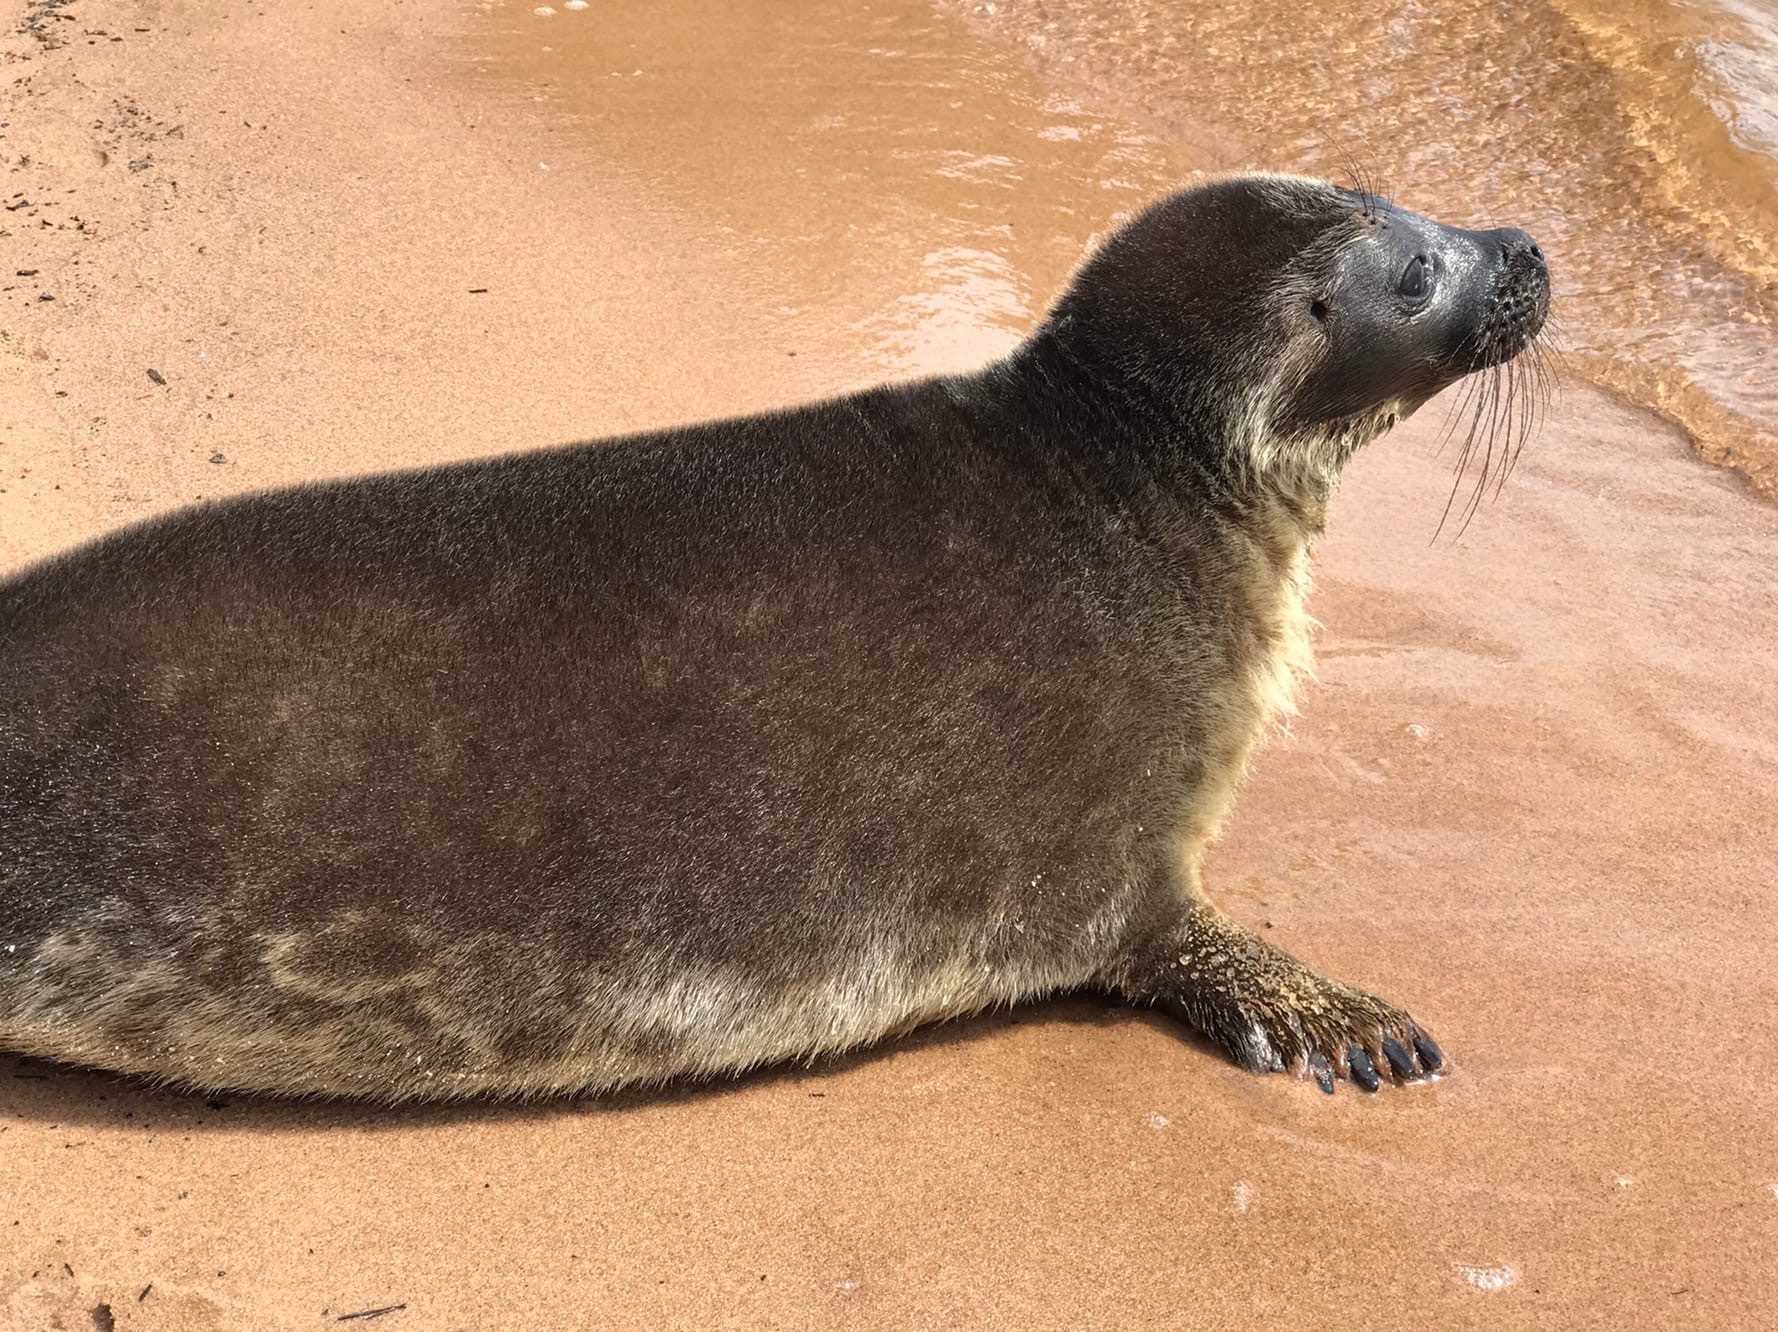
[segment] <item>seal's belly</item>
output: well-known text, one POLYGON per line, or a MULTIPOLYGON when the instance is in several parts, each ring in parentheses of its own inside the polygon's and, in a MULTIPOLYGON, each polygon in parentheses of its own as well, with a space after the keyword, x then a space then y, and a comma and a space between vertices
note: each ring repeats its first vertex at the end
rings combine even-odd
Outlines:
POLYGON ((499 939, 464 940, 412 953, 406 971, 353 971, 349 955, 383 927, 362 916, 309 935, 250 934, 229 943, 194 941, 184 948, 155 944, 113 914, 100 911, 6 959, 0 974, 0 1046, 197 1085, 390 1098, 578 1091, 728 1072, 852 1048, 918 1025, 1081 985, 1093 977, 1094 960, 1086 948, 1034 950, 987 963, 977 948, 915 954, 889 939, 865 946, 826 975, 770 976, 695 961, 666 946, 612 971, 583 971, 548 951, 526 953, 499 939))

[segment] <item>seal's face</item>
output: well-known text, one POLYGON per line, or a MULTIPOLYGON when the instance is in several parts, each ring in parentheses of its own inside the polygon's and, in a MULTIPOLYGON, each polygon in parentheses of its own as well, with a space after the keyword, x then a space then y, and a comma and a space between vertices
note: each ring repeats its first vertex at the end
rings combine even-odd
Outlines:
MULTIPOLYGON (((1168 418, 1181 447, 1244 480, 1310 495, 1325 491, 1351 453, 1464 375, 1505 365, 1535 340, 1550 306, 1550 280, 1539 247, 1521 230, 1470 231, 1439 224, 1360 192, 1299 176, 1249 175, 1219 181, 1163 199, 1115 235, 1082 270, 1045 327, 1070 358, 1168 418)), ((1496 374, 1481 395, 1464 459, 1479 436, 1522 434, 1538 397, 1496 374)))
POLYGON ((1550 284, 1542 253, 1529 235, 1518 229, 1471 231, 1438 223, 1362 194, 1335 189, 1336 205, 1359 224, 1329 264, 1312 261, 1303 277, 1322 279, 1308 295, 1307 315, 1322 346, 1310 359, 1282 417, 1292 426, 1314 426, 1368 413, 1385 403, 1397 403, 1403 417, 1445 386, 1469 373, 1502 364, 1529 345, 1541 329, 1549 308, 1550 284))

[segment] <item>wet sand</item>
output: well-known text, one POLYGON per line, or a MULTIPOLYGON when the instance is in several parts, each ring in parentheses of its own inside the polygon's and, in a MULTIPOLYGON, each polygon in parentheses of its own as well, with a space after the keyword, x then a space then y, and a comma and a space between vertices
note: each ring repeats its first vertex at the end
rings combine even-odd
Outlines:
MULTIPOLYGON (((1437 403, 1354 464, 1319 562, 1320 678, 1292 735, 1265 751, 1209 870, 1225 903, 1313 963, 1408 1005, 1455 1057, 1451 1077, 1371 1098, 1241 1073, 1160 1018, 1075 1000, 947 1026, 820 1068, 598 1103, 399 1110, 175 1097, 108 1077, 0 1056, 0 1327, 151 1329, 317 1328, 380 1307, 375 1329, 624 1326, 1337 1326, 1370 1319, 1449 1326, 1756 1325, 1769 1315, 1778 1230, 1778 1142, 1769 1089, 1778 1043, 1772 792, 1778 788, 1778 514, 1657 419, 1573 381, 1511 482, 1459 540, 1428 544, 1450 482, 1437 403)), ((185 2, 49 9, 0 0, 4 113, 0 242, 0 569, 195 497, 749 410, 996 353, 1037 313, 1082 247, 1141 195, 1143 175, 1222 162, 1214 130, 1153 134, 913 2, 859 11, 927 65, 905 95, 942 75, 954 121, 1017 169, 959 160, 945 177, 921 156, 956 144, 906 141, 873 157, 869 115, 906 116, 834 61, 830 113, 863 119, 824 147, 802 117, 729 137, 695 169, 700 138, 746 119, 755 67, 783 43, 685 45, 634 105, 544 90, 523 7, 482 14, 432 0, 379 10, 326 0, 304 9, 185 2), (29 8, 61 44, 14 31, 29 8), (677 137, 659 122, 676 106, 695 128, 677 137)))

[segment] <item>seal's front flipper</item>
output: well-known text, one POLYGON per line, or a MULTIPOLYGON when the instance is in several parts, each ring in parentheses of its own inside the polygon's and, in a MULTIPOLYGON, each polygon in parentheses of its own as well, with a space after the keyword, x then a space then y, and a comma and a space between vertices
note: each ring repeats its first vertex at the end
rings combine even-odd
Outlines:
POLYGON ((1344 1076, 1366 1091, 1376 1091, 1387 1077, 1409 1082, 1442 1070, 1446 1059, 1435 1041, 1407 1013, 1377 997, 1314 972, 1294 958, 1232 922, 1204 900, 1195 897, 1180 920, 1156 933, 1115 987, 1134 1002, 1161 1006, 1223 1048, 1239 1065, 1255 1071, 1292 1072, 1313 1078, 1323 1091, 1333 1093, 1336 1076, 1344 1076))

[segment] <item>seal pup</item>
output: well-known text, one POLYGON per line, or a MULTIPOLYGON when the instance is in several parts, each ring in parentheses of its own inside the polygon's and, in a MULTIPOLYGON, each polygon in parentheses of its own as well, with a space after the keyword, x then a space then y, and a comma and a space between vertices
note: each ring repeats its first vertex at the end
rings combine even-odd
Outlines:
POLYGON ((1550 300, 1544 260, 1524 232, 1455 230, 1326 181, 1252 174, 1171 195, 1110 237, 1027 342, 991 367, 740 420, 213 502, 120 531, 0 582, 0 1048, 203 1088, 386 1099, 566 1093, 722 1073, 854 1047, 919 1024, 1087 985, 1170 1010, 1248 1067, 1377 1085, 1439 1068, 1439 1047, 1401 1008, 1313 971, 1225 917, 1205 896, 1200 867, 1257 744, 1310 666, 1309 557, 1342 466, 1354 451, 1466 373, 1505 363, 1536 337, 1550 300))

